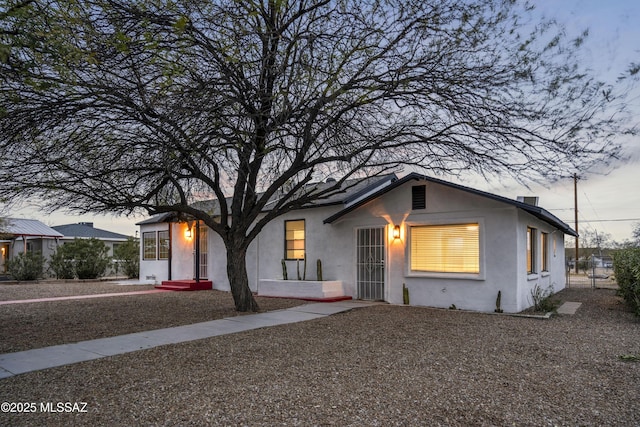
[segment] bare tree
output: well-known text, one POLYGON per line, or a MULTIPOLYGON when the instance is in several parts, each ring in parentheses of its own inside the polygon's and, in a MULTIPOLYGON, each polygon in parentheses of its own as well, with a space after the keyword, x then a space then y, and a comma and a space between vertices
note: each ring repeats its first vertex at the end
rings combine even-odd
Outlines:
POLYGON ((615 156, 620 148, 612 141, 623 125, 607 106, 622 106, 614 88, 597 81, 577 65, 575 54, 585 35, 569 40, 555 23, 536 21, 529 4, 500 0, 439 1, 383 0, 281 0, 93 1, 35 0, 29 3, 0 0, 5 14, 0 35, 0 154, 4 160, 0 174, 0 197, 43 198, 51 209, 65 208, 86 212, 176 212, 202 221, 223 239, 227 252, 227 270, 237 311, 258 309, 249 287, 244 256, 250 243, 268 222, 288 211, 341 191, 349 178, 375 175, 403 167, 419 167, 429 173, 453 174, 469 169, 485 174, 507 173, 521 179, 550 180, 615 156), (196 206, 193 202, 206 197, 218 200, 216 213, 196 206), (339 177, 332 186, 311 185, 330 176, 339 177))

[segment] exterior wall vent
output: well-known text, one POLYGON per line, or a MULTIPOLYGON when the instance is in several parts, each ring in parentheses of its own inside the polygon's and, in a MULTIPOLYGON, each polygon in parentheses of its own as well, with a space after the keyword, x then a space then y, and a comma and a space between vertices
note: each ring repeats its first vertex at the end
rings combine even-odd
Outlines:
POLYGON ((539 198, 538 196, 518 196, 516 201, 523 203, 534 206, 538 206, 539 198))
POLYGON ((412 186, 412 210, 426 209, 426 185, 419 185, 417 186, 412 186))

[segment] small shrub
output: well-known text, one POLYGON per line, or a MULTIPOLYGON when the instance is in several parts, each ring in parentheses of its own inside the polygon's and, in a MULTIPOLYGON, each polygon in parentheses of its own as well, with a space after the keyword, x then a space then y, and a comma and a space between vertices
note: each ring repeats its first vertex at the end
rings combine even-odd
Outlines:
POLYGON ((107 246, 101 241, 92 237, 91 239, 76 239, 57 248, 49 263, 50 270, 53 270, 57 278, 62 279, 71 279, 75 277, 79 279, 96 279, 102 276, 105 272, 110 263, 110 258, 107 256, 108 250, 107 246))
POLYGON ((8 262, 8 271, 10 276, 15 280, 24 281, 35 280, 43 276, 44 259, 40 253, 29 252, 26 254, 21 253, 8 262))
POLYGON ((123 267, 124 274, 129 278, 135 278, 139 277, 139 241, 133 237, 129 237, 126 242, 121 244, 114 249, 114 258, 118 260, 123 267))
POLYGON ((618 292, 636 315, 640 316, 640 248, 624 249, 614 253, 614 262, 613 264, 614 272, 619 288, 618 292))
POLYGON ((110 263, 110 259, 107 254, 109 248, 101 241, 94 238, 90 239, 75 239, 73 243, 75 271, 78 279, 96 279, 104 275, 110 263))
POLYGON ((71 252, 72 246, 68 245, 62 245, 57 247, 55 252, 51 256, 49 262, 49 267, 53 272, 57 279, 71 279, 75 278, 75 273, 73 255, 71 252))
POLYGON ((531 298, 533 303, 534 311, 538 312, 542 312, 546 313, 555 311, 558 306, 558 301, 552 298, 554 293, 553 286, 550 286, 546 289, 542 289, 537 283, 531 291, 531 298))

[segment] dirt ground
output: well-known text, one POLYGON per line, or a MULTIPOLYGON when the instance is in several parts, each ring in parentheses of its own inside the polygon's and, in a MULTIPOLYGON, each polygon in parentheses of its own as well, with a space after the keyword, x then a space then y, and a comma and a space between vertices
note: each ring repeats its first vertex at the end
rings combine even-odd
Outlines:
MULTIPOLYGON (((33 412, 0 412, 0 426, 136 425, 365 426, 445 425, 450 426, 627 426, 640 425, 640 386, 640 321, 630 313, 612 289, 568 288, 557 294, 558 299, 583 303, 575 315, 554 316, 547 320, 429 308, 377 305, 319 319, 161 347, 0 379, 0 402, 24 402, 33 412)), ((184 324, 186 319, 207 319, 229 313, 231 297, 223 292, 210 291, 187 293, 177 292, 84 300, 0 305, 3 344, 7 348, 36 347, 48 341, 55 342, 117 334, 126 330, 164 324, 184 324)), ((264 309, 301 302, 260 299, 264 309)), ((40 296, 73 291, 50 288, 38 290, 40 296)), ((9 292, 0 285, 2 299, 11 298, 9 292)))

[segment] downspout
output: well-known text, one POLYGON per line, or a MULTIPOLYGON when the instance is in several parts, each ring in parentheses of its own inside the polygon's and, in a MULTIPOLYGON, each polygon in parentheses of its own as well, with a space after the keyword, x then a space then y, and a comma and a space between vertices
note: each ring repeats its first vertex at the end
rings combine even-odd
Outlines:
POLYGON ((172 252, 173 242, 172 223, 168 222, 169 239, 168 258, 168 281, 172 280, 172 252))
POLYGON ((200 283, 200 221, 196 219, 195 230, 195 279, 196 283, 200 283))

